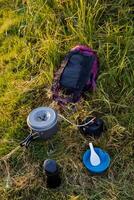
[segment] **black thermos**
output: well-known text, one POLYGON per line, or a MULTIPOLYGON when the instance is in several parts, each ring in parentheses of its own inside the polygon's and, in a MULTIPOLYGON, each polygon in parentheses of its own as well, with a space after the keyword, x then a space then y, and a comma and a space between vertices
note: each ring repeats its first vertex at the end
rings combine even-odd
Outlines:
POLYGON ((58 187, 61 183, 60 172, 59 173, 59 168, 55 160, 48 159, 44 161, 43 167, 43 171, 46 176, 46 184, 48 188, 54 188, 58 187))

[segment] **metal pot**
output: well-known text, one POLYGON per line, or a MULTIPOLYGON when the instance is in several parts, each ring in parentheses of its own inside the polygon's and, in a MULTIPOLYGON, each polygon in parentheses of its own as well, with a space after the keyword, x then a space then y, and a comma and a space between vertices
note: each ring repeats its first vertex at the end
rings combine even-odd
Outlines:
POLYGON ((39 107, 31 111, 27 118, 27 123, 31 131, 31 135, 30 133, 25 140, 21 142, 20 146, 24 146, 28 147, 28 145, 32 142, 30 141, 37 139, 35 138, 39 138, 45 140, 50 139, 53 134, 57 133, 58 129, 57 124, 58 118, 57 114, 52 108, 46 107, 39 107))

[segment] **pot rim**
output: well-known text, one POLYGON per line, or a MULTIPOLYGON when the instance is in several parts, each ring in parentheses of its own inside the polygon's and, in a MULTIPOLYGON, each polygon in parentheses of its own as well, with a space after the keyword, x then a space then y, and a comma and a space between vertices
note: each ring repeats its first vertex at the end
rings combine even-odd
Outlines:
POLYGON ((30 112, 27 118, 27 123, 30 129, 31 129, 38 132, 46 131, 50 129, 55 126, 58 120, 58 116, 56 112, 52 108, 46 107, 39 107, 35 109, 30 112), (44 121, 37 121, 38 116, 39 112, 43 112, 43 111, 47 113, 49 115, 48 120, 44 121))

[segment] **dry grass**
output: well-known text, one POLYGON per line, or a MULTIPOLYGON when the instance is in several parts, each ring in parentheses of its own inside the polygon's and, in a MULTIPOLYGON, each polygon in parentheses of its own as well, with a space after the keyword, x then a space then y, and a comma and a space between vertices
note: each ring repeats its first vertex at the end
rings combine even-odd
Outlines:
POLYGON ((133 127, 134 123, 134 80, 133 55, 134 51, 133 22, 133 4, 131 1, 121 0, 117 2, 111 0, 107 1, 61 0, 53 0, 45 1, 41 0, 13 1, 1 0, 0 3, 0 75, 0 158, 0 199, 5 200, 11 199, 14 200, 51 200, 119 200, 134 200, 134 156, 133 148, 134 144, 134 131, 133 127), (60 129, 57 135, 52 138, 52 143, 55 151, 48 155, 51 146, 49 142, 34 142, 27 151, 20 148, 11 154, 12 150, 17 147, 19 143, 29 132, 26 122, 26 118, 29 112, 34 108, 40 106, 51 106, 59 110, 50 97, 50 90, 54 72, 65 54, 70 48, 79 43, 87 44, 95 49, 98 53, 100 60, 100 74, 97 85, 97 91, 93 94, 89 94, 86 100, 82 100, 77 106, 77 112, 73 113, 70 106, 60 112, 71 120, 76 121, 79 116, 82 119, 89 115, 93 115, 101 117, 105 120, 107 130, 99 140, 90 139, 97 146, 99 146, 109 152, 112 160, 110 168, 107 173, 101 176, 91 176, 84 167, 81 161, 83 153, 88 147, 89 138, 84 138, 79 132, 70 125, 63 121, 60 122, 60 129), (42 175, 42 163, 47 157, 56 159, 61 167, 62 179, 62 184, 57 190, 50 190, 46 188, 42 175))

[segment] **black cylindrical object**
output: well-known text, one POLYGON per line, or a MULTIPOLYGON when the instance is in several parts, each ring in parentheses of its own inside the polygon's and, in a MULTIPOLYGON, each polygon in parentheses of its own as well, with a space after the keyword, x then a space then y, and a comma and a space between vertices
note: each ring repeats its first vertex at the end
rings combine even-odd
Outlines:
POLYGON ((48 159, 44 161, 43 167, 43 171, 46 176, 46 183, 48 188, 55 188, 59 186, 60 186, 61 182, 60 173, 59 168, 55 160, 48 159))
MULTIPOLYGON (((85 135, 87 136, 96 137, 94 138, 98 137, 97 138, 101 136, 103 131, 104 131, 104 121, 102 119, 96 118, 95 118, 93 122, 88 124, 85 126, 79 128, 80 132, 85 135)), ((83 124, 91 120, 92 118, 93 117, 89 117, 85 119, 82 123, 83 124)))

